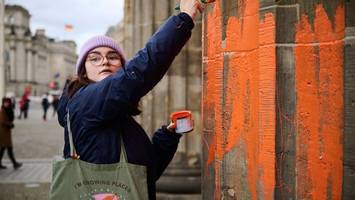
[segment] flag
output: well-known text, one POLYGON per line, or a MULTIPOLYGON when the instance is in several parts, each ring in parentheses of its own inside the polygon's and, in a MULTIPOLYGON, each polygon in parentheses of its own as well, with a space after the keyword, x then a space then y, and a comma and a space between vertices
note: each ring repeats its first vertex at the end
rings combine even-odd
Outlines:
POLYGON ((65 31, 69 32, 73 31, 73 25, 69 24, 65 24, 65 28, 64 26, 65 31))

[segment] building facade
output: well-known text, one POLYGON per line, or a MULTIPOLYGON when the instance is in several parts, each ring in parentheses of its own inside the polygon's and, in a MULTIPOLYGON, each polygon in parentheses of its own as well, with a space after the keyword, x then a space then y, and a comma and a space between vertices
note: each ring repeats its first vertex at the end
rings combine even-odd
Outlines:
POLYGON ((4 11, 5 7, 4 0, 0 0, 0 98, 4 96, 5 94, 5 75, 4 60, 4 56, 3 58, 4 52, 4 11))
POLYGON ((23 93, 26 87, 32 88, 32 95, 41 95, 47 92, 51 89, 56 89, 62 87, 67 77, 73 74, 76 58, 76 44, 72 41, 57 41, 45 35, 45 29, 38 29, 33 36, 30 29, 30 13, 23 7, 16 5, 5 5, 5 12, 4 20, 5 24, 5 53, 4 51, 5 59, 4 60, 5 72, 6 92, 19 96, 23 93), (58 83, 56 88, 55 87, 49 88, 50 82, 54 82, 58 83))

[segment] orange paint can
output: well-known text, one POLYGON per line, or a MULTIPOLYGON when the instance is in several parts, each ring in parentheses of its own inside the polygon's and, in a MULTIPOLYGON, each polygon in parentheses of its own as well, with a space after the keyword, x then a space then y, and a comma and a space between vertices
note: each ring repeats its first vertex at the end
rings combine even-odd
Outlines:
POLYGON ((176 133, 186 133, 192 131, 194 128, 194 122, 192 118, 192 114, 191 111, 178 111, 173 113, 172 113, 170 117, 173 124, 175 124, 171 127, 174 128, 176 133))

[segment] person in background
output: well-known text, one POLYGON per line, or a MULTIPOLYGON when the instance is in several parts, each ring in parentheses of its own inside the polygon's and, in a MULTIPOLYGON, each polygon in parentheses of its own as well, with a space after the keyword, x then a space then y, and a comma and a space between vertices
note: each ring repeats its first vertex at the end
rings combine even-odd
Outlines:
POLYGON ((76 66, 77 77, 73 78, 65 88, 59 102, 58 115, 59 124, 64 128, 65 135, 64 158, 77 158, 90 163, 101 164, 110 164, 119 162, 121 145, 125 148, 128 162, 137 165, 145 166, 147 170, 146 180, 150 200, 156 199, 155 184, 172 159, 177 149, 181 134, 176 133, 171 124, 168 126, 164 125, 155 132, 151 141, 145 131, 132 117, 140 113, 138 106, 140 99, 148 93, 162 78, 169 68, 174 59, 179 53, 191 36, 191 32, 194 26, 194 19, 198 11, 202 12, 203 6, 199 0, 180 0, 180 13, 169 18, 151 38, 147 43, 131 60, 127 61, 121 48, 113 39, 105 36, 97 36, 90 39, 83 45, 78 58, 76 66), (76 151, 75 155, 70 152, 69 131, 69 125, 76 151))
POLYGON ((13 151, 13 149, 11 131, 14 127, 14 112, 12 106, 12 102, 10 98, 3 98, 2 100, 2 104, 0 112, 0 169, 6 169, 6 166, 2 165, 2 160, 5 150, 7 150, 8 154, 8 156, 10 159, 13 165, 14 169, 17 169, 22 166, 22 164, 16 161, 13 151))
POLYGON ((53 109, 53 112, 52 117, 55 117, 58 107, 59 103, 59 99, 57 95, 53 95, 52 105, 53 109))
POLYGON ((47 119, 47 112, 50 105, 48 98, 48 93, 45 93, 47 94, 43 95, 41 103, 43 111, 43 120, 46 121, 47 119))
POLYGON ((21 119, 23 114, 25 120, 26 118, 27 120, 28 114, 28 113, 30 101, 28 94, 24 94, 21 98, 19 102, 20 113, 18 117, 18 119, 21 119))

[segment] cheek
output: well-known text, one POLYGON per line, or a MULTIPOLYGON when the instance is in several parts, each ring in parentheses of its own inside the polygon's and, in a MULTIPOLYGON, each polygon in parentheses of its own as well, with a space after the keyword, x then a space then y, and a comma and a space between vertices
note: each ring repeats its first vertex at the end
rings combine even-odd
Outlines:
POLYGON ((112 69, 114 73, 120 70, 121 68, 122 70, 122 65, 120 65, 116 67, 112 67, 114 68, 112 69))
POLYGON ((86 72, 89 79, 94 80, 95 77, 98 76, 99 72, 99 69, 96 67, 86 66, 86 72))

